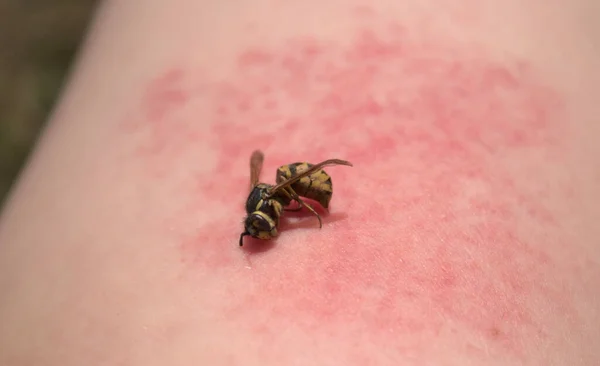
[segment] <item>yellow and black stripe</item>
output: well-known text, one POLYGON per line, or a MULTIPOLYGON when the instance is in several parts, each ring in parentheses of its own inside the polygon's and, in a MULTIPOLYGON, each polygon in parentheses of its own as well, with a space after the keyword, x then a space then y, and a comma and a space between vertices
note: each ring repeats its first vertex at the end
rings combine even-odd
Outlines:
MULTIPOLYGON (((302 178, 290 186, 299 196, 308 198, 316 201, 327 210, 332 196, 332 181, 330 176, 323 170, 319 170, 307 176, 302 178)), ((304 172, 314 165, 306 162, 300 162, 281 166, 277 169, 276 182, 278 184, 295 176, 304 172)))

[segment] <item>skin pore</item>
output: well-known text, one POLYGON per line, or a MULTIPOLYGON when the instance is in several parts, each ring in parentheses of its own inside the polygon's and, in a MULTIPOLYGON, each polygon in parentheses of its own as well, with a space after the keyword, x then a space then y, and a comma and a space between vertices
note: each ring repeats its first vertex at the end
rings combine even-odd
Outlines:
POLYGON ((586 1, 553 3, 419 1, 329 2, 201 2, 188 0, 135 2, 112 1, 103 4, 67 89, 0 219, 0 363, 10 365, 187 365, 191 364, 446 365, 589 365, 599 361, 600 317, 600 255, 597 199, 600 194, 599 129, 593 118, 599 111, 592 92, 599 79, 594 66, 600 56, 588 46, 600 35, 582 16, 591 12, 586 1), (336 158, 351 161, 354 167, 330 166, 334 194, 328 213, 316 206, 323 219, 323 229, 309 212, 285 213, 278 239, 266 242, 246 237, 243 249, 238 246, 250 178, 249 159, 255 148, 266 153, 260 181, 273 184, 279 165, 336 158))

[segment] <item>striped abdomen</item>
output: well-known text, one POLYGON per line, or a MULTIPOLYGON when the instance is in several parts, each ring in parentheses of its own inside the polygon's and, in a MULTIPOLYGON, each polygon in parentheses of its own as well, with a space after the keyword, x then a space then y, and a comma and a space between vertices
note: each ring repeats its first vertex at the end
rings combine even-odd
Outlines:
MULTIPOLYGON (((311 199, 320 203, 320 205, 327 209, 332 196, 332 184, 331 177, 323 170, 318 170, 312 174, 302 178, 290 186, 299 196, 311 199)), ((300 163, 295 163, 279 167, 277 171, 276 182, 278 184, 309 169, 314 165, 304 162, 300 163)))

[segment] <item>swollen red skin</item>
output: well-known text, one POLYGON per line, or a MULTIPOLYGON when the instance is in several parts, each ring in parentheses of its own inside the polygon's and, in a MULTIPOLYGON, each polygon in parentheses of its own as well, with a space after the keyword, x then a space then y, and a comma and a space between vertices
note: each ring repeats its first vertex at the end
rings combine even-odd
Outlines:
MULTIPOLYGON (((523 59, 496 61, 482 46, 461 44, 445 38, 418 37, 393 24, 386 33, 363 29, 343 44, 307 38, 290 39, 280 46, 247 48, 239 57, 235 72, 217 84, 205 78, 197 82, 212 91, 202 108, 203 118, 211 119, 210 130, 196 136, 194 143, 210 147, 216 159, 213 166, 193 175, 194 184, 181 184, 177 196, 188 204, 169 219, 180 225, 177 231, 185 266, 209 273, 214 281, 223 281, 223 316, 268 339, 276 339, 283 323, 317 335, 332 329, 400 350, 425 348, 429 338, 455 332, 472 334, 467 351, 480 355, 500 354, 523 358, 528 348, 554 340, 545 324, 556 316, 577 321, 567 282, 556 259, 543 248, 562 245, 561 226, 555 207, 567 193, 553 186, 535 185, 519 177, 560 159, 565 134, 559 93, 543 83, 523 59), (324 226, 320 231, 313 216, 303 215, 299 223, 284 221, 279 240, 263 242, 247 238, 245 248, 237 248, 248 184, 250 153, 258 147, 266 153, 262 180, 273 183, 277 166, 298 161, 318 162, 332 157, 351 161, 355 167, 328 167, 334 186, 331 214, 324 216, 324 226), (534 234, 527 227, 540 227, 534 234)), ((171 144, 169 149, 144 150, 147 161, 178 161, 191 131, 177 129, 158 100, 151 100, 148 137, 141 146, 171 144)), ((149 95, 165 95, 164 106, 186 101, 185 93, 160 91, 162 82, 150 85, 149 95)))

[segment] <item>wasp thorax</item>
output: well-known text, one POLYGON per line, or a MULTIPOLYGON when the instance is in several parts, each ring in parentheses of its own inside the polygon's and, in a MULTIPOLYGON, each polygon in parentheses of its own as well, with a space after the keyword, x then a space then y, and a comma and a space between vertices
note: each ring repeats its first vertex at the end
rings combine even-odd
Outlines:
POLYGON ((259 184, 252 189, 248 197, 246 204, 246 210, 247 214, 251 214, 253 212, 260 209, 260 207, 263 203, 268 194, 268 189, 272 186, 265 184, 259 184))

